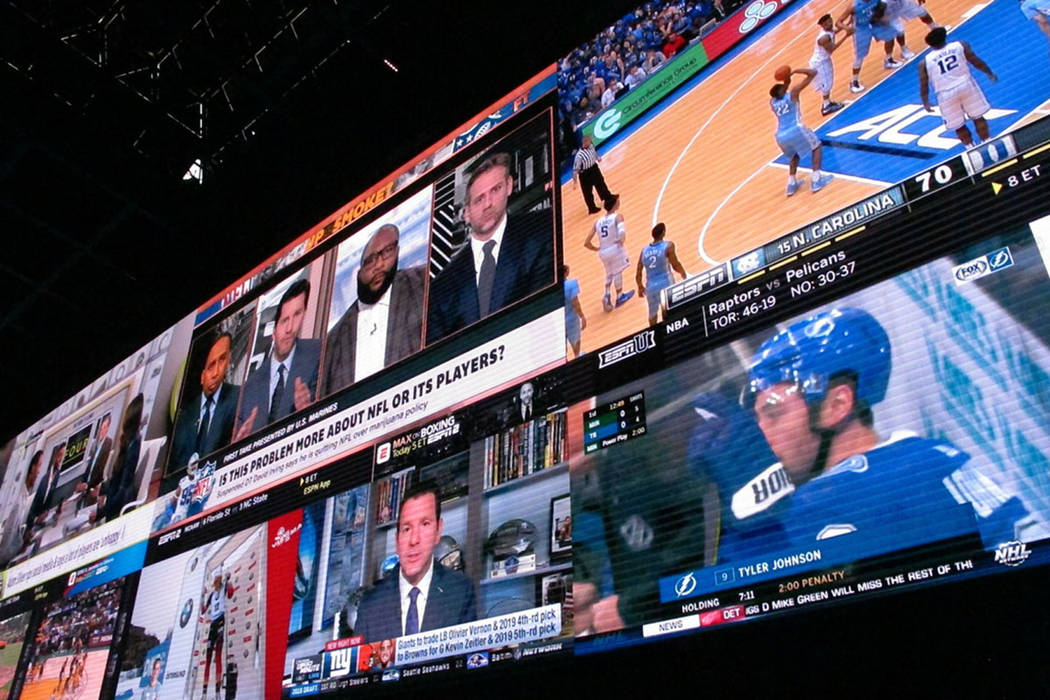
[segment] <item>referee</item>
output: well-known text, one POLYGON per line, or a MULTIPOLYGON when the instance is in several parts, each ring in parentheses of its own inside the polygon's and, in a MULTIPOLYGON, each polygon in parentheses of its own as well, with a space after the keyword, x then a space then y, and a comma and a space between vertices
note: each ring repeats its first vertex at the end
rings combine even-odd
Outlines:
POLYGON ((584 135, 580 149, 575 154, 573 166, 573 181, 575 185, 577 177, 582 188, 584 200, 588 208, 588 214, 600 213, 601 208, 595 205, 593 190, 597 190, 600 200, 604 201, 615 196, 609 190, 598 165, 601 159, 596 153, 591 135, 584 135))

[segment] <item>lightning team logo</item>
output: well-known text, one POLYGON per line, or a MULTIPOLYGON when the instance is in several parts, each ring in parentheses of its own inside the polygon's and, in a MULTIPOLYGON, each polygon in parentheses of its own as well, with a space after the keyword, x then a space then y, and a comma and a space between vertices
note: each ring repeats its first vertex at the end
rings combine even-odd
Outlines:
POLYGON ((689 596, 696 589, 697 581, 692 571, 684 575, 675 583, 674 592, 677 597, 682 597, 689 596))

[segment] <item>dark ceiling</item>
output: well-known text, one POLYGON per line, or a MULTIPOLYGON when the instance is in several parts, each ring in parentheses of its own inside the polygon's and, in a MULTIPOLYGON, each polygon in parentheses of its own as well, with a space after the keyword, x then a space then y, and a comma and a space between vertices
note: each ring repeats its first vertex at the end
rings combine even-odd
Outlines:
POLYGON ((11 437, 315 223, 482 110, 631 7, 635 2, 578 3, 576 9, 550 0, 498 6, 471 0, 424 13, 414 3, 390 4, 373 0, 273 1, 195 0, 167 3, 131 3, 118 0, 5 0, 0 9, 0 190, 3 254, 0 258, 0 381, 5 397, 0 408, 0 437, 11 437), (203 181, 182 180, 190 163, 202 161, 203 181))

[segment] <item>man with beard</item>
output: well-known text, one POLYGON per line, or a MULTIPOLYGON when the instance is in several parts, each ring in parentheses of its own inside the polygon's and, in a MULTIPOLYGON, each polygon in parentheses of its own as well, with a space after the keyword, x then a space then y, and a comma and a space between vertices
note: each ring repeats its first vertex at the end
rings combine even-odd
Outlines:
POLYGON ((424 275, 423 266, 401 270, 397 268, 400 230, 393 224, 383 224, 364 247, 357 277, 357 297, 329 334, 324 369, 324 391, 330 394, 370 375, 418 351, 421 347, 424 275))
POLYGON ((462 214, 469 233, 464 244, 434 279, 430 288, 427 328, 427 343, 436 342, 550 285, 555 282, 553 220, 549 209, 534 211, 509 211, 509 200, 515 188, 511 155, 504 153, 494 153, 482 158, 469 169, 462 214))

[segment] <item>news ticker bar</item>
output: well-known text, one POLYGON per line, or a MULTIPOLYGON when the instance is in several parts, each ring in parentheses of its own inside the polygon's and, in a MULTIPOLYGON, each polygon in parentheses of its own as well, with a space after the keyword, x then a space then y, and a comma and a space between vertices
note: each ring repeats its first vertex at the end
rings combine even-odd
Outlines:
POLYGON ((956 156, 909 179, 826 216, 810 224, 671 286, 664 290, 663 304, 668 313, 678 310, 731 283, 759 273, 766 268, 775 269, 778 263, 822 245, 842 240, 863 231, 863 227, 940 190, 962 183, 981 184, 977 175, 992 175, 1023 160, 1029 150, 1033 156, 1043 153, 1042 149, 1050 145, 1050 117, 1045 117, 1013 133, 1002 136, 956 156))
POLYGON ((574 649, 577 655, 589 654, 745 620, 750 620, 800 609, 879 595, 951 580, 958 581, 991 573, 1003 573, 1019 567, 1037 567, 1050 562, 1050 541, 1045 540, 1035 543, 1007 542, 988 552, 977 546, 960 546, 958 539, 941 544, 866 561, 814 568, 751 585, 737 587, 704 596, 688 597, 663 605, 665 615, 628 630, 576 639, 574 649))

